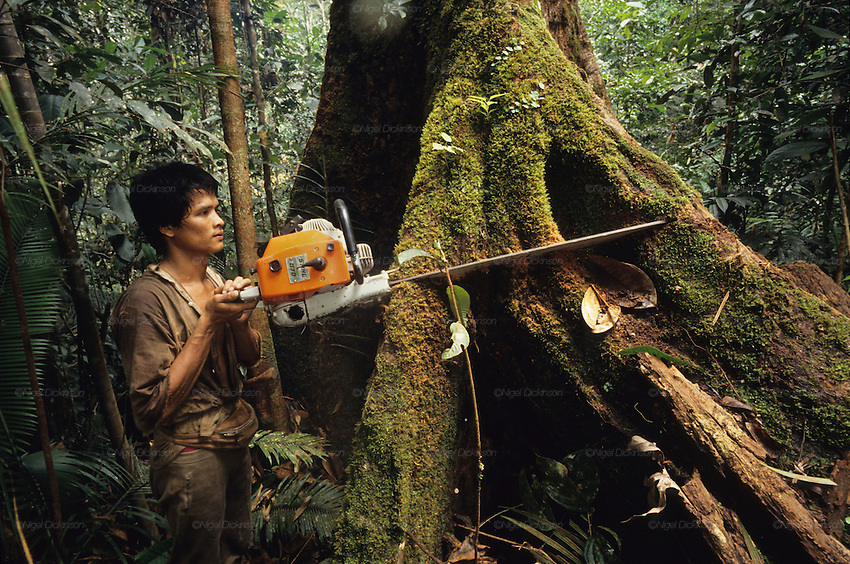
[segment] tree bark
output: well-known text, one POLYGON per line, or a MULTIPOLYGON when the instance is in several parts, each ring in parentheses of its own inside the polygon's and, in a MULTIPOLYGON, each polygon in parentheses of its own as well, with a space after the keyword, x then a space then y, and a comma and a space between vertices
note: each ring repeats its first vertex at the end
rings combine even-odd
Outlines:
MULTIPOLYGON (((626 311, 605 335, 590 334, 579 313, 583 294, 595 279, 585 252, 562 253, 533 264, 510 264, 456 281, 471 291, 473 317, 479 321, 470 350, 479 395, 484 459, 485 512, 516 503, 515 475, 539 453, 559 458, 575 450, 622 448, 635 433, 663 447, 684 494, 668 505, 687 514, 703 542, 688 548, 702 560, 748 561, 746 533, 776 562, 840 562, 850 557, 845 546, 822 531, 820 501, 761 465, 782 466, 789 457, 756 441, 722 405, 722 396, 739 394, 755 411, 768 431, 787 444, 798 445, 805 426, 805 450, 827 465, 850 446, 848 379, 837 367, 850 364, 850 320, 811 294, 798 281, 746 247, 708 213, 697 194, 662 160, 642 148, 624 131, 588 78, 587 66, 568 55, 564 46, 581 45, 579 24, 566 27, 572 35, 553 36, 553 14, 578 14, 577 2, 511 2, 434 0, 416 3, 404 19, 388 14, 384 30, 371 3, 353 1, 333 3, 321 103, 303 162, 324 174, 328 186, 341 186, 372 227, 381 265, 402 249, 418 248, 437 254, 435 240, 454 264, 656 219, 671 220, 662 230, 592 250, 642 267, 658 289, 658 306, 650 311, 626 311), (686 378, 653 357, 619 356, 619 352, 638 345, 650 346, 691 363, 686 378), (715 325, 711 323, 726 292, 730 295, 715 325), (496 101, 488 112, 472 96, 496 101)), ((406 283, 394 289, 386 311, 365 310, 334 323, 310 328, 300 385, 335 447, 346 453, 348 501, 337 542, 338 557, 345 562, 386 562, 396 557, 399 544, 410 532, 434 555, 454 513, 473 515, 476 466, 468 457, 473 434, 468 392, 461 363, 439 360, 449 343, 445 286, 435 283, 406 283), (324 354, 358 332, 375 338, 357 354, 324 354)), ((603 481, 594 522, 617 529, 631 558, 664 560, 672 539, 688 531, 651 532, 646 519, 619 522, 646 509, 636 494, 644 480, 625 457, 598 459, 599 471, 618 478, 603 481)), ((410 547, 405 562, 426 562, 428 557, 410 547)), ((434 269, 410 261, 399 275, 434 269)))
POLYGON ((0 5, 0 25, 4 32, 0 36, 0 52, 3 58, 3 69, 7 74, 17 106, 30 138, 36 141, 46 136, 46 127, 41 116, 41 111, 36 93, 33 87, 29 69, 21 46, 13 20, 11 8, 7 0, 1 0, 0 5))
MULTIPOLYGON (((247 277, 250 269, 256 265, 257 240, 253 213, 253 199, 249 168, 248 151, 238 65, 236 57, 230 6, 228 0, 207 0, 214 60, 214 64, 232 74, 221 80, 218 91, 225 142, 228 146, 227 163, 237 255, 237 270, 241 276, 247 277)), ((287 429, 285 404, 276 367, 276 360, 268 316, 256 314, 251 317, 250 324, 261 336, 264 358, 250 369, 252 377, 246 382, 246 386, 260 393, 255 406, 264 425, 279 430, 287 429)))

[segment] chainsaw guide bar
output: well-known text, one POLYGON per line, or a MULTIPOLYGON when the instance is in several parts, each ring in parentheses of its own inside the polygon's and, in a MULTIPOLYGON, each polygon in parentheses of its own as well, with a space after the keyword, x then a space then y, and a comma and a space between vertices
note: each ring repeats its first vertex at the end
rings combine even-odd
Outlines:
MULTIPOLYGON (((559 251, 575 250, 616 240, 626 236, 644 231, 667 224, 668 220, 660 220, 652 222, 641 224, 552 244, 501 255, 494 257, 470 262, 448 268, 450 276, 460 276, 475 270, 519 262, 542 255, 559 251)), ((435 278, 445 276, 445 271, 437 270, 396 280, 390 280, 388 284, 392 287, 405 282, 435 278)))
MULTIPOLYGON (((256 268, 251 270, 258 275, 257 285, 241 291, 238 298, 244 301, 257 301, 256 307, 268 309, 271 318, 276 325, 287 327, 302 326, 353 306, 366 306, 380 301, 390 294, 392 287, 407 281, 422 280, 444 276, 444 271, 433 271, 392 281, 388 278, 396 269, 369 276, 374 264, 371 248, 367 245, 356 242, 346 206, 343 200, 339 199, 334 202, 339 224, 338 229, 329 221, 321 218, 293 221, 291 229, 262 246, 256 268)), ((664 225, 668 221, 661 220, 471 262, 448 268, 451 275, 459 276, 477 269, 519 263, 530 258, 553 252, 578 249, 607 242, 664 225)))

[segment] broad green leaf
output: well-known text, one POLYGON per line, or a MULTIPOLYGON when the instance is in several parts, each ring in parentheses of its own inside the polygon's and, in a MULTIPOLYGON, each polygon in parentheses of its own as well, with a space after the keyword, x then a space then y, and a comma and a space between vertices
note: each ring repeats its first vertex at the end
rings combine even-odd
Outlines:
POLYGON ((65 116, 63 110, 65 98, 64 96, 52 95, 48 94, 39 96, 38 100, 45 122, 51 122, 65 116))
POLYGON ((598 493, 601 481, 598 470, 593 459, 589 454, 588 449, 582 449, 564 457, 561 462, 568 470, 568 474, 581 494, 587 501, 588 505, 592 504, 598 493))
POLYGON ((27 29, 35 31, 54 44, 63 51, 67 51, 65 46, 63 42, 58 39, 53 33, 44 27, 40 25, 29 25, 27 29))
POLYGON ((819 36, 824 38, 835 39, 839 39, 848 42, 848 38, 840 34, 831 30, 823 28, 809 24, 808 26, 813 32, 819 36))
POLYGON ((456 320, 458 317, 464 326, 467 324, 467 319, 471 301, 469 294, 464 288, 456 285, 445 288, 449 299, 450 307, 456 320), (454 294, 457 301, 457 306, 460 311, 455 310, 454 303, 452 299, 452 288, 454 288, 454 294))
POLYGON ((537 455, 537 464, 541 471, 541 484, 550 498, 563 507, 572 511, 586 511, 590 505, 590 501, 569 475, 569 469, 561 462, 537 455))
POLYGON ((773 151, 766 157, 765 162, 774 162, 810 154, 814 152, 828 147, 827 143, 823 141, 803 141, 799 142, 794 142, 783 146, 773 151))
POLYGON ((408 249, 399 253, 398 258, 399 264, 403 264, 409 260, 418 257, 425 257, 430 258, 434 260, 439 260, 435 256, 425 251, 418 249, 408 249))
POLYGON ((128 224, 133 224, 136 222, 135 217, 129 202, 129 198, 127 193, 121 185, 114 181, 107 183, 106 189, 107 193, 107 201, 111 209, 120 220, 128 224))
POLYGON ((131 263, 135 257, 135 249, 133 244, 117 225, 111 223, 106 225, 107 238, 119 258, 127 263, 131 263))
POLYGON ((92 106, 93 102, 91 91, 84 85, 78 82, 72 81, 69 85, 72 91, 76 96, 79 104, 83 109, 87 109, 92 106))
POLYGON ((142 248, 143 254, 145 259, 148 263, 152 263, 156 261, 156 250, 150 245, 146 243, 143 243, 142 248))
POLYGON ((444 361, 459 355, 463 352, 463 348, 468 346, 470 342, 470 337, 465 327, 460 322, 455 322, 450 325, 451 336, 453 343, 451 347, 442 353, 441 357, 444 361))

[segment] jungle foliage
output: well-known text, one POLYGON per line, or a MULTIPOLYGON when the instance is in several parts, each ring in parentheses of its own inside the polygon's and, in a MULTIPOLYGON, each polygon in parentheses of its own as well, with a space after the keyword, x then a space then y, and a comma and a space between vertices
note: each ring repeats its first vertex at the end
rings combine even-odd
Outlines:
MULTIPOLYGON (((61 282, 66 261, 57 250, 51 212, 9 116, 0 115, 0 145, 3 155, 3 181, 12 218, 19 276, 23 287, 62 499, 62 524, 50 515, 45 465, 39 449, 33 404, 10 284, 5 246, 0 253, 0 350, 3 361, 0 448, 0 483, 4 496, 2 552, 10 560, 30 556, 37 562, 72 562, 82 558, 116 561, 165 561, 169 544, 152 534, 168 525, 136 500, 150 496, 144 462, 150 449, 133 428, 122 370, 107 322, 113 300, 155 255, 137 230, 126 192, 132 174, 158 160, 190 160, 208 168, 226 188, 225 155, 216 95, 217 80, 225 73, 213 66, 205 4, 199 1, 121 3, 114 1, 10 2, 48 132, 35 148, 47 181, 62 191, 73 221, 117 396, 137 463, 135 478, 119 465, 106 435, 70 297, 61 282)), ((288 187, 313 120, 322 70, 329 1, 308 2, 255 1, 252 14, 262 45, 260 56, 273 167, 275 212, 285 214, 288 187)), ((340 498, 340 488, 317 475, 311 461, 327 457, 316 436, 270 437, 255 443, 257 468, 264 487, 282 491, 263 500, 299 509, 305 498, 314 500, 294 524, 301 531, 321 530, 326 541, 340 498), (300 469, 289 480, 277 477, 271 469, 285 459, 300 457, 300 469)), ((233 5, 243 84, 251 85, 241 9, 233 5)), ((253 92, 246 86, 246 119, 253 147, 258 137, 253 92)), ((233 240, 216 260, 223 270, 235 263, 233 240)), ((258 174, 255 209, 265 210, 265 198, 258 174)), ((285 526, 266 529, 282 536, 295 534, 291 518, 285 526)), ((258 229, 264 238, 269 232, 269 218, 258 212, 258 229)), ((224 187, 218 192, 227 213, 229 195, 224 187)), ((259 520, 270 517, 257 502, 259 520)))
POLYGON ((842 279, 847 246, 834 173, 834 156, 846 187, 850 114, 850 69, 846 62, 850 53, 850 9, 846 2, 782 0, 767 2, 682 2, 674 0, 649 0, 645 2, 604 1, 584 3, 582 14, 620 121, 637 140, 671 164, 689 184, 700 190, 710 211, 759 253, 780 264, 802 259, 842 279))

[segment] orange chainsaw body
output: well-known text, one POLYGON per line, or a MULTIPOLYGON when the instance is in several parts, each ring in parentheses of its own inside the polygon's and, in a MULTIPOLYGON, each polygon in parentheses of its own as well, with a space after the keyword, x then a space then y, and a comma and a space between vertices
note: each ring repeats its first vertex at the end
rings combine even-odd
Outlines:
POLYGON ((307 299, 326 286, 347 284, 351 278, 346 257, 346 250, 343 242, 330 236, 325 232, 314 230, 305 230, 271 238, 262 256, 257 262, 258 285, 261 289, 263 303, 274 304, 307 299), (313 266, 303 266, 305 263, 323 258, 326 262, 321 270, 313 266))

